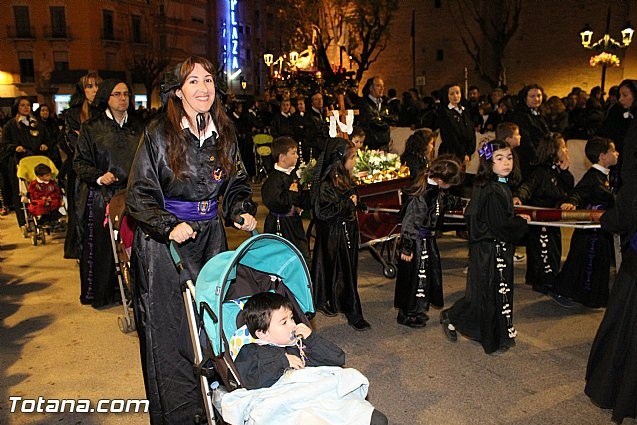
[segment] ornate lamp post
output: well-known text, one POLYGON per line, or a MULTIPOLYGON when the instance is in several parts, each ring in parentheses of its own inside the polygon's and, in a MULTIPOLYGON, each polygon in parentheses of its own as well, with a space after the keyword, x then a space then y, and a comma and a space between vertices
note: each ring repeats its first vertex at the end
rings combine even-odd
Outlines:
POLYGON ((614 66, 619 66, 619 59, 613 54, 608 51, 612 49, 623 48, 629 47, 634 33, 634 30, 629 21, 621 31, 622 39, 620 43, 609 35, 610 21, 610 8, 608 8, 606 23, 606 28, 604 36, 592 44, 593 31, 587 22, 585 26, 580 33, 582 46, 587 49, 596 49, 601 53, 592 57, 590 63, 592 67, 600 63, 602 64, 602 75, 601 84, 602 96, 604 93, 605 82, 606 74, 606 70, 609 65, 614 66))

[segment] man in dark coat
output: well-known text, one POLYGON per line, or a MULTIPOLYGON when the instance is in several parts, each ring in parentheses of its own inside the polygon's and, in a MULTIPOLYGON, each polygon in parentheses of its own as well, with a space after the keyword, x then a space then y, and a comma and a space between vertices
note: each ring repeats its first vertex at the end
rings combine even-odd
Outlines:
POLYGON ((307 114, 304 127, 305 133, 306 148, 311 150, 311 156, 314 158, 318 158, 319 154, 325 149, 325 145, 329 136, 329 126, 323 104, 323 97, 321 93, 317 92, 311 96, 311 107, 307 114))
POLYGON ((365 131, 366 137, 365 143, 369 148, 389 151, 390 135, 390 115, 388 106, 383 103, 384 82, 379 76, 369 78, 363 90, 363 96, 359 103, 358 125, 365 131))

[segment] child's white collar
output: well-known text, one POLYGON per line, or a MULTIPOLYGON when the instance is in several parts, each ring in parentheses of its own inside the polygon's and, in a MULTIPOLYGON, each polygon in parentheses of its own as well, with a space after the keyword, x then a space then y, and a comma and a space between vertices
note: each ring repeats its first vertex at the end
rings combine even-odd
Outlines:
POLYGON ((276 170, 284 173, 288 175, 290 175, 293 170, 294 170, 295 166, 293 166, 289 168, 283 168, 278 165, 278 163, 275 163, 274 168, 276 170))
POLYGON ((610 169, 602 166, 598 163, 596 163, 592 165, 592 168, 594 168, 600 171, 606 175, 608 176, 610 171, 610 169))

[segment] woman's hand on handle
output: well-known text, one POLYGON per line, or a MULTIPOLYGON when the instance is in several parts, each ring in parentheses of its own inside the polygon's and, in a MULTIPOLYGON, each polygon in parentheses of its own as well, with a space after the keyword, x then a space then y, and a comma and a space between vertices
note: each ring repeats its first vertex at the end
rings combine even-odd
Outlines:
POLYGON ((180 244, 192 238, 193 240, 197 234, 188 223, 182 222, 175 227, 169 234, 169 239, 174 241, 180 244))
POLYGON ((243 219, 243 223, 239 223, 235 221, 234 226, 239 229, 242 230, 250 232, 254 230, 255 229, 257 224, 257 221, 251 214, 245 213, 239 216, 243 219))

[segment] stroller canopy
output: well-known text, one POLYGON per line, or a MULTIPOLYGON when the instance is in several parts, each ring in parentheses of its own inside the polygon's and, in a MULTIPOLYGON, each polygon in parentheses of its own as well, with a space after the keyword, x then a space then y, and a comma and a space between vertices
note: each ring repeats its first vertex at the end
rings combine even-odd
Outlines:
MULTIPOLYGON (((237 266, 241 265, 253 270, 280 278, 295 298, 304 313, 314 313, 314 309, 309 272, 302 255, 295 246, 281 237, 271 234, 260 234, 250 238, 244 242, 234 251, 227 251, 219 254, 209 260, 199 273, 196 284, 196 302, 198 306, 206 302, 218 320, 215 322, 209 313, 203 312, 205 329, 208 335, 215 355, 219 355, 228 348, 222 349, 222 326, 227 339, 231 337, 236 327, 236 316, 240 309, 235 303, 223 303, 232 299, 226 299, 231 286, 237 282, 237 266)), ((256 281, 254 291, 248 295, 269 290, 256 281)))
POLYGON ((51 178, 56 179, 58 172, 57 168, 51 159, 45 156, 38 155, 34 156, 28 156, 21 159, 18 165, 17 173, 17 177, 26 181, 30 182, 36 178, 35 171, 35 167, 40 164, 45 164, 51 168, 51 178))

